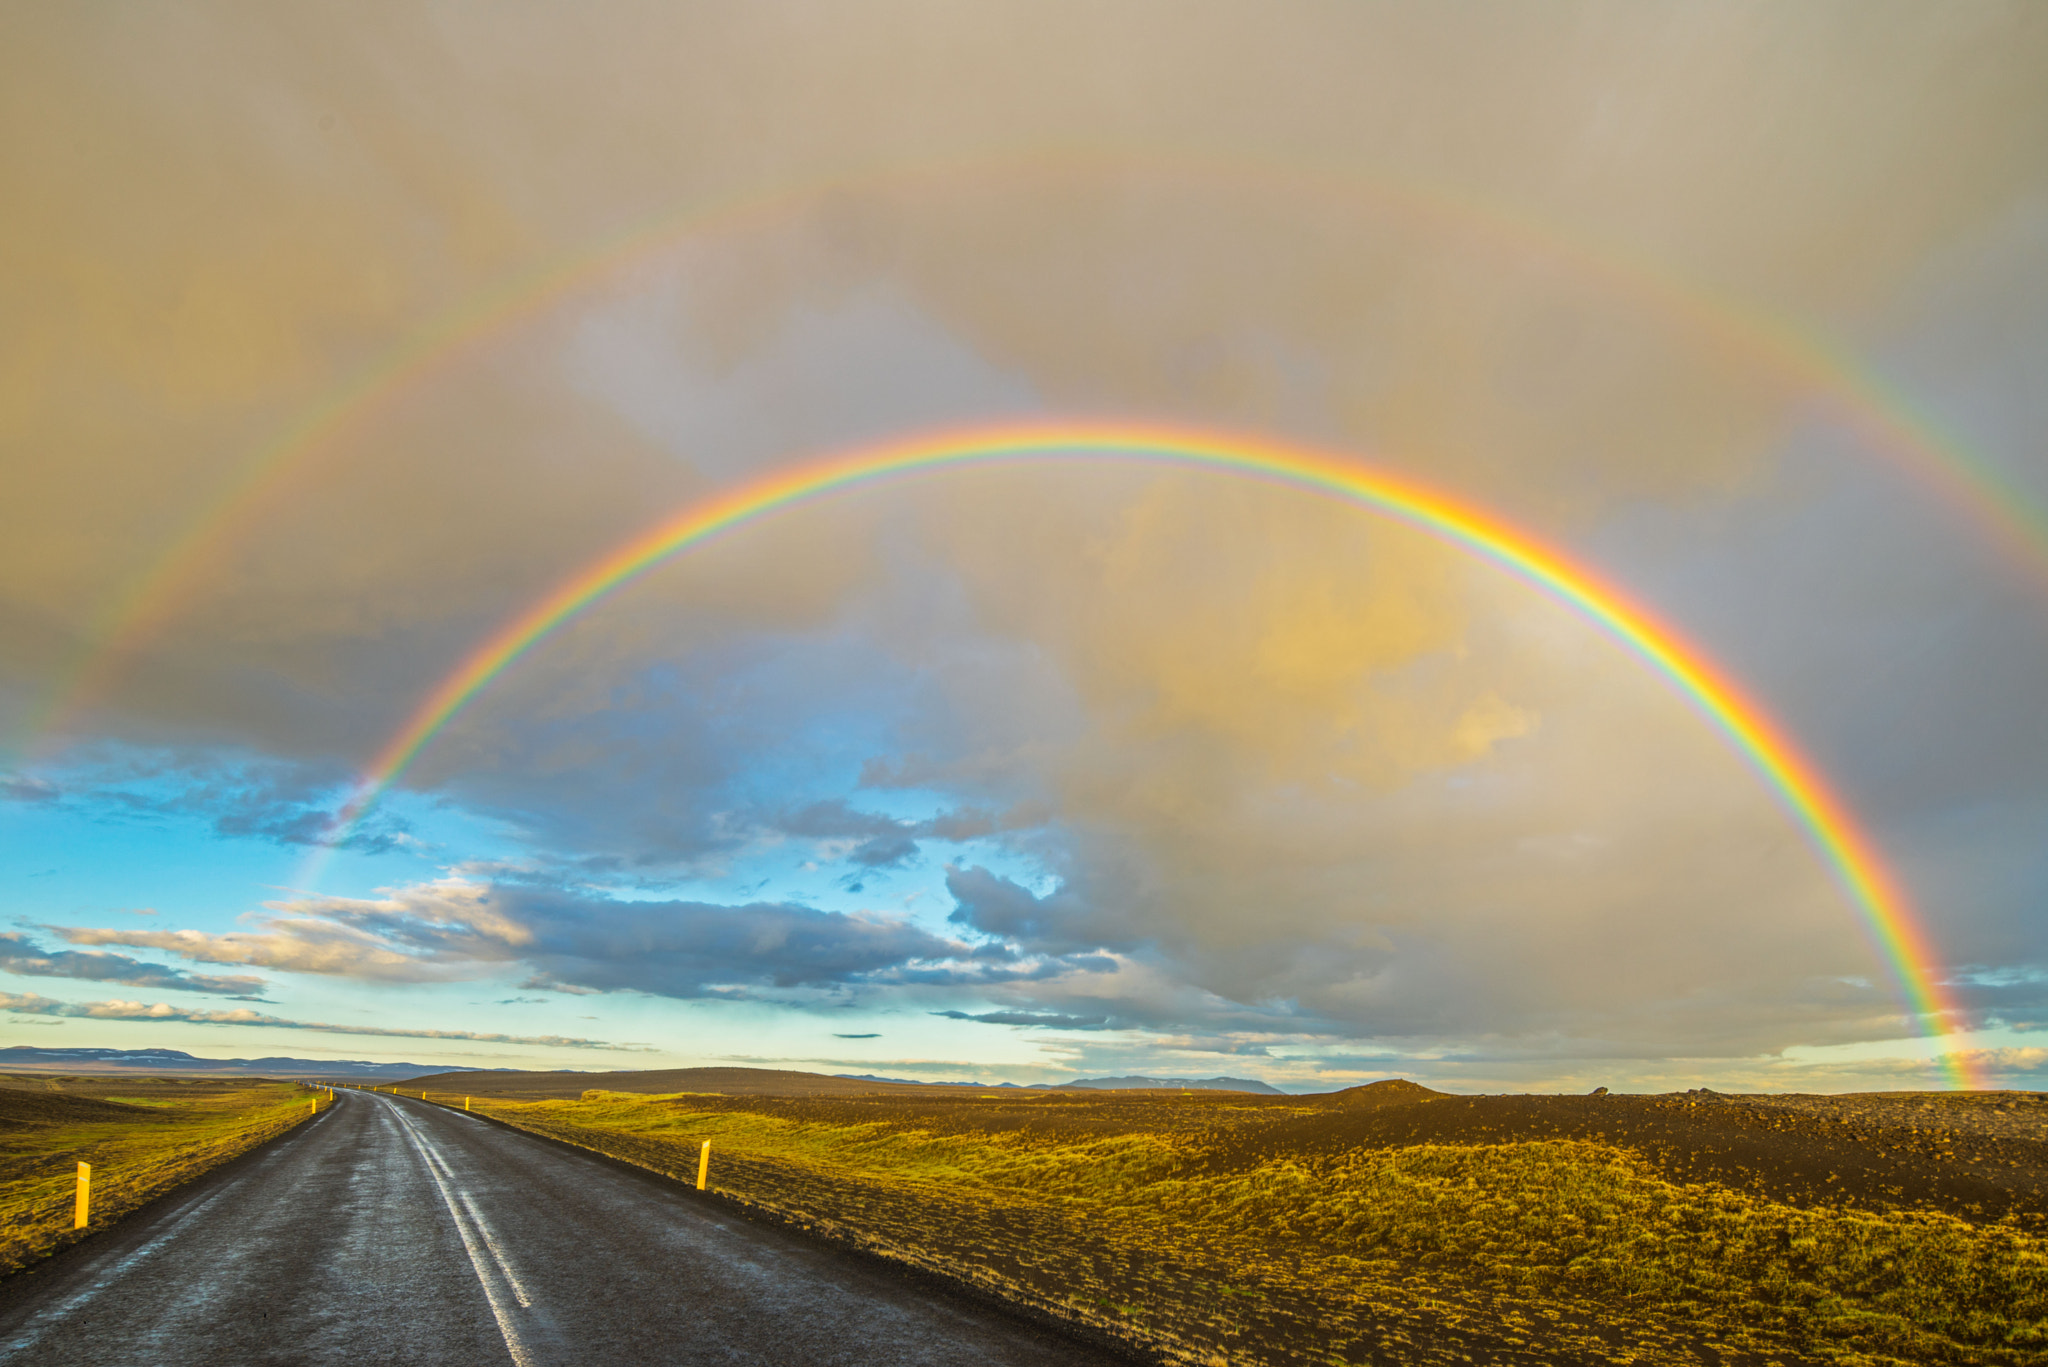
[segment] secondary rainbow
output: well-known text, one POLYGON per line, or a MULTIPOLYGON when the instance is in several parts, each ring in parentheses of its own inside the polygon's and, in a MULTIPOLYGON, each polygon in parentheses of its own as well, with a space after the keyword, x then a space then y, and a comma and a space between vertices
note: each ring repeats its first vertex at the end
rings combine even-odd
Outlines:
POLYGON ((966 183, 1128 172, 1224 186, 1276 199, 1306 199, 1358 206, 1435 231, 1468 235, 1510 255, 1542 261, 1629 300, 1643 310, 1820 400, 1869 446, 1941 496, 2034 585, 2048 591, 2048 515, 1990 464, 1938 430, 1898 393, 1846 355, 1770 312, 1702 287, 1654 261, 1478 198, 1420 182, 1363 179, 1354 172, 1324 167, 1277 167, 1153 149, 1109 155, 1084 149, 1049 149, 974 160, 882 167, 732 198, 645 220, 462 301, 367 365, 253 454, 208 507, 154 562, 96 615, 87 653, 56 685, 24 743, 60 734, 179 613, 226 550, 272 515, 296 473, 385 401, 427 379, 475 346, 518 329, 568 298, 693 239, 763 228, 813 210, 833 197, 966 183))
MULTIPOLYGON (((1937 1042, 1958 1015, 1935 981, 1935 957, 1902 891, 1844 803, 1783 731, 1734 682, 1626 594, 1558 551, 1480 511, 1408 479, 1326 451, 1257 438, 1148 425, 1044 423, 958 430, 861 448, 791 467, 691 504, 599 558, 503 625, 433 689, 375 757, 333 823, 302 883, 309 886, 325 859, 440 731, 486 686, 567 619, 680 552, 781 509, 892 480, 974 466, 1065 461, 1145 462, 1251 476, 1342 498, 1407 524, 1509 571, 1578 610, 1645 661, 1717 727, 1772 791, 1811 842, 1891 969, 1921 1031, 1937 1042)), ((1946 1049, 1940 1056, 1952 1086, 1976 1085, 1964 1055, 1946 1049)))

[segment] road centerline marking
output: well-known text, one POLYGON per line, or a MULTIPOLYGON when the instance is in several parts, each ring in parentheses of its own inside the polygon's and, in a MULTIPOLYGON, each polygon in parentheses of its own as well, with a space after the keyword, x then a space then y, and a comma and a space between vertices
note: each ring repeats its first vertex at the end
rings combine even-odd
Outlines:
MULTIPOLYGON (((397 1117, 441 1195, 448 1209, 513 1362, 519 1367, 535 1367, 534 1359, 513 1321, 511 1308, 505 1304, 505 1295, 487 1269, 479 1241, 418 1131, 394 1102, 385 1102, 397 1117)), ((491 1258, 505 1274, 506 1289, 518 1295, 515 1281, 493 1252, 491 1258)))

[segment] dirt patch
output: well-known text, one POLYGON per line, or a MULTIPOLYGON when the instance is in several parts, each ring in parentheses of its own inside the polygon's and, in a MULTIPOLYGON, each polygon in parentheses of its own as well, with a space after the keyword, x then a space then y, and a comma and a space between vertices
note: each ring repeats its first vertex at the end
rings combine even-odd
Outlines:
POLYGON ((1439 1096, 1417 1103, 1360 1110, 1334 1108, 1245 1127, 1218 1142, 1205 1161, 1220 1170, 1253 1166, 1281 1155, 1326 1155, 1356 1148, 1387 1148, 1424 1143, 1464 1144, 1566 1139, 1611 1144, 1640 1154, 1672 1182, 1716 1182, 1780 1201, 1937 1210, 1977 1221, 2011 1219, 2034 1229, 2048 1229, 2048 1098, 2028 1097, 2017 1116, 1946 1094, 1895 1094, 1885 1098, 1739 1097, 1695 1093, 1657 1096, 1439 1096))
POLYGON ((0 1087, 0 1129, 55 1125, 82 1122, 130 1122, 145 1123, 163 1117, 152 1109, 52 1091, 28 1091, 10 1087, 0 1087))

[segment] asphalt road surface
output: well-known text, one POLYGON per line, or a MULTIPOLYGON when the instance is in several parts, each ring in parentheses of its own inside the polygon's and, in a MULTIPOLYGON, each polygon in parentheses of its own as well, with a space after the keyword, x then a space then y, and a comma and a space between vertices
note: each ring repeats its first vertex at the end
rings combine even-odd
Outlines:
POLYGON ((0 1364, 43 1367, 200 1367, 317 1363, 548 1367, 570 1364, 772 1364, 776 1367, 1105 1364, 1115 1359, 969 1302, 954 1299, 800 1235, 750 1223, 686 1191, 458 1112, 378 1094, 338 1092, 337 1104, 264 1152, 0 1287, 0 1364))

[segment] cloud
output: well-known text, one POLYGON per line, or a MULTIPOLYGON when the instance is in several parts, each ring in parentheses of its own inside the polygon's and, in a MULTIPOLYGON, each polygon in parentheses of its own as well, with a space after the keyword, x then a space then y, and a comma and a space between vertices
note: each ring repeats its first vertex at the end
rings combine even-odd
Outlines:
POLYGON ((8 774, 0 777, 0 798, 11 801, 35 805, 49 805, 59 800, 62 792, 55 783, 34 775, 8 774))
POLYGON ((162 990, 179 990, 256 999, 266 986, 264 980, 251 976, 197 975, 119 955, 101 953, 45 950, 20 933, 0 933, 0 970, 21 975, 61 977, 110 982, 162 990))
POLYGON ((1083 1016, 1017 1011, 997 1011, 973 1014, 955 1010, 948 1010, 930 1013, 945 1018, 996 1025, 1077 1030, 1102 1030, 1119 1028, 1106 1016, 1083 1016))
POLYGON ((872 1039, 881 1037, 880 1033, 839 1033, 835 1032, 833 1037, 843 1039, 872 1039))
POLYGON ((0 1009, 18 1014, 128 1021, 167 1022, 267 1027, 349 1035, 454 1040, 630 1052, 651 1052, 644 1046, 614 1044, 598 1040, 553 1036, 525 1036, 467 1031, 356 1026, 297 1021, 258 1013, 247 1009, 207 1010, 118 1000, 84 1003, 67 1003, 32 994, 0 993, 0 1009))
POLYGON ((786 903, 734 905, 673 901, 623 901, 544 886, 480 883, 455 875, 369 898, 305 897, 275 902, 260 931, 217 934, 188 930, 52 927, 71 943, 147 946, 200 962, 245 963, 286 971, 386 982, 440 981, 483 976, 516 964, 531 974, 523 986, 571 993, 628 990, 681 998, 904 981, 990 980, 1023 972, 1005 952, 931 934, 899 918, 823 911, 786 903))
POLYGON ((1015 942, 1029 952, 1067 954, 1107 947, 1129 947, 1131 941, 1082 897, 1062 887, 1040 898, 1020 885, 979 866, 947 869, 945 884, 957 905, 948 920, 973 930, 1015 942))
POLYGON ((769 820, 774 828, 791 835, 821 839, 852 838, 885 839, 901 835, 907 824, 885 816, 855 809, 843 797, 808 804, 800 808, 777 814, 769 820))
POLYGON ((48 928, 72 944, 117 945, 157 949, 195 962, 246 965, 280 971, 388 982, 421 982, 473 976, 484 966, 478 961, 420 953, 350 925, 317 918, 272 918, 268 932, 216 934, 194 930, 155 931, 53 926, 48 928))
POLYGON ((898 867, 912 860, 917 854, 919 848, 915 840, 899 835, 870 838, 854 848, 848 855, 850 861, 864 868, 875 869, 898 867))
MULTIPOLYGON (((2016 488, 2041 493, 2042 225, 2043 29, 1934 7, 1863 16, 1845 46, 1843 10, 1633 10, 1596 29, 1535 14, 1502 26, 1461 7, 1333 7, 1286 26, 1249 11, 1178 24, 1156 7, 896 7, 787 14, 541 15, 516 30, 466 17, 166 8, 121 27, 57 6, 12 33, 0 79, 61 132, 7 163, 11 299, 1 323, 0 721, 61 694, 60 728, 0 790, 33 820, 128 821, 291 847, 317 834, 355 767, 472 642, 667 509, 857 440, 1035 412, 1154 417, 1321 443, 1446 490, 1583 557, 1693 635, 1811 751, 1929 909, 1951 965, 2039 963, 2042 616, 1969 526, 1876 463, 1866 440, 1744 336, 1820 332, 2016 488), (476 305, 656 220, 675 236, 414 370, 476 305), (309 425, 318 451, 231 529, 194 520, 309 425), (78 665, 124 603, 147 609, 96 692, 72 696, 78 665), (422 375, 336 412, 350 375, 422 375), (735 230, 719 205, 774 204, 735 230), (168 575, 159 547, 199 548, 168 575)), ((1030 473, 975 469, 786 511, 647 576, 535 649, 435 738, 357 844, 404 853, 406 803, 440 803, 598 893, 421 885, 380 897, 283 903, 247 930, 65 931, 70 942, 373 982, 511 977, 558 990, 709 995, 883 990, 1037 1016, 1098 1017, 1198 1041, 1269 1029, 1375 1049, 1744 1050, 1900 1034, 1901 1009, 1816 858, 1710 730, 1595 631, 1489 567, 1337 502, 1238 479, 1069 464, 1030 473), (723 897, 700 892, 785 840, 907 886, 928 841, 950 841, 951 928, 803 907, 792 882, 723 897), (859 811, 850 785, 918 790, 919 822, 859 811)), ((1965 981, 1964 1001, 2010 1022, 2044 1019, 2037 985, 1965 981)))

